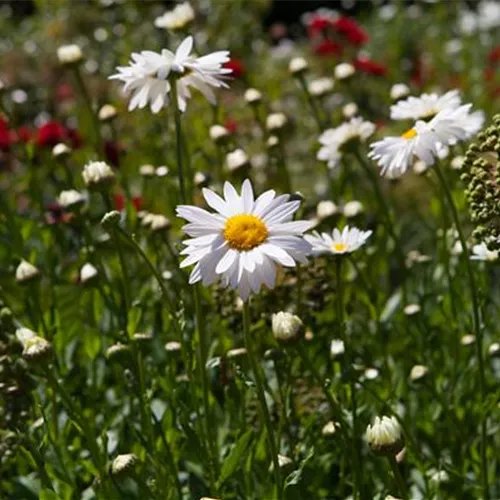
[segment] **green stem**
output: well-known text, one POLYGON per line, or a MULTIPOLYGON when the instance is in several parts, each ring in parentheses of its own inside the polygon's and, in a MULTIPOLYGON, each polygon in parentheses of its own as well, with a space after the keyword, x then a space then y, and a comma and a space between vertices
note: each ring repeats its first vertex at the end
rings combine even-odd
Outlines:
POLYGON ((473 268, 467 250, 466 240, 461 225, 458 212, 444 174, 438 162, 436 162, 435 169, 451 212, 459 237, 462 248, 462 257, 466 267, 473 308, 473 320, 476 350, 478 364, 479 380, 481 403, 480 427, 481 437, 480 454, 481 460, 481 473, 483 493, 484 500, 489 500, 488 466, 487 463, 487 419, 483 412, 486 399, 486 384, 485 369, 483 351, 483 343, 480 319, 479 303, 473 268))
POLYGON ((319 111, 313 98, 309 92, 306 81, 303 75, 299 74, 297 77, 303 90, 309 105, 313 113, 318 129, 320 133, 323 131, 323 124, 320 116, 319 111))
POLYGON ((188 202, 185 177, 184 172, 182 148, 182 139, 181 116, 177 101, 178 98, 177 93, 177 82, 175 79, 171 82, 172 100, 172 105, 174 109, 175 128, 176 144, 177 167, 181 199, 181 203, 186 204, 188 202))
POLYGON ((288 170, 286 162, 286 156, 284 144, 284 139, 281 135, 278 142, 280 153, 280 158, 281 172, 283 183, 283 187, 285 192, 290 193, 292 192, 292 188, 291 179, 288 170))
POLYGON ((280 471, 278 456, 278 450, 271 421, 269 410, 267 406, 263 383, 259 367, 255 357, 253 342, 253 338, 250 331, 250 317, 249 302, 245 301, 243 305, 243 326, 245 342, 251 367, 255 380, 256 390, 260 405, 262 415, 268 436, 269 449, 272 456, 273 468, 277 490, 277 496, 278 500, 283 500, 283 488, 280 471))
POLYGON ((408 494, 405 482, 400 470, 397 462, 395 456, 389 454, 388 458, 394 477, 395 477, 402 500, 408 500, 408 494))
POLYGON ((122 308, 122 312, 121 316, 123 321, 122 328, 126 332, 128 325, 128 312, 130 308, 131 304, 130 291, 129 287, 130 285, 130 278, 128 275, 127 265, 122 244, 119 237, 115 238, 121 269, 122 271, 122 287, 123 291, 122 308))

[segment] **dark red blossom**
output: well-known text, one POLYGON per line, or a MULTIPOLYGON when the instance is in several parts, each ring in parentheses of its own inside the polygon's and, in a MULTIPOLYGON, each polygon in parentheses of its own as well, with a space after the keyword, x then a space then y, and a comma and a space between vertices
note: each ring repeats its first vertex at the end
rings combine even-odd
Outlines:
POLYGON ((0 150, 5 152, 9 150, 12 140, 12 134, 8 127, 8 125, 6 121, 0 118, 0 150))
POLYGON ((123 149, 120 144, 114 141, 106 141, 104 144, 104 150, 105 156, 108 162, 115 167, 120 167, 120 157, 123 149))
POLYGON ((317 55, 324 56, 336 56, 342 54, 343 48, 340 44, 332 40, 325 39, 315 45, 313 50, 317 55))
POLYGON ((26 143, 30 142, 33 138, 33 131, 27 127, 26 126, 22 126, 17 129, 16 134, 18 142, 22 143, 26 143))
POLYGON ((490 52, 488 56, 488 61, 490 65, 493 65, 500 62, 500 46, 493 48, 490 52))
POLYGON ((314 38, 321 34, 327 30, 332 27, 332 22, 331 18, 319 14, 315 14, 310 20, 307 25, 308 34, 310 38, 314 38))
POLYGON ((370 60, 372 59, 358 57, 354 62, 355 68, 361 72, 362 72, 376 76, 385 76, 387 72, 387 67, 380 63, 370 60))
POLYGON ((37 133, 36 142, 38 146, 43 147, 52 147, 59 143, 64 141, 67 136, 66 132, 66 128, 59 122, 54 120, 50 120, 45 123, 37 129, 37 133))
POLYGON ((362 45, 366 43, 369 39, 368 35, 361 27, 358 23, 352 19, 347 17, 342 16, 337 19, 333 22, 333 29, 344 38, 345 38, 348 43, 357 47, 362 45))
POLYGON ((237 122, 234 120, 230 118, 228 118, 225 120, 224 127, 231 133, 229 134, 233 134, 236 133, 238 126, 237 122))
MULTIPOLYGON (((115 194, 114 195, 114 199, 115 209, 119 211, 123 211, 125 208, 126 199, 123 193, 117 193, 115 194)), ((142 197, 136 196, 131 198, 131 202, 136 211, 138 211, 142 208, 143 201, 142 197)))
POLYGON ((238 59, 231 59, 227 62, 222 65, 226 69, 231 69, 231 73, 228 75, 234 78, 241 78, 245 73, 245 67, 242 61, 238 59))

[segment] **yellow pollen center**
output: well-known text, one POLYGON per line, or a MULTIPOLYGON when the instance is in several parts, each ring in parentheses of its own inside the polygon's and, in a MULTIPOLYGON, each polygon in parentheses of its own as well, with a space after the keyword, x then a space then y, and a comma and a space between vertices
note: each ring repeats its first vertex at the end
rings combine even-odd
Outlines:
POLYGON ((348 245, 345 243, 334 243, 332 246, 333 250, 336 252, 344 252, 348 249, 348 245))
POLYGON ((263 221, 254 215, 246 214, 241 214, 230 217, 226 222, 223 233, 224 238, 228 243, 231 248, 242 251, 247 251, 263 243, 268 238, 268 231, 266 226, 263 221))
POLYGON ((411 129, 410 129, 404 133, 403 133, 401 137, 402 137, 405 139, 410 139, 414 138, 417 134, 417 131, 413 128, 411 129))

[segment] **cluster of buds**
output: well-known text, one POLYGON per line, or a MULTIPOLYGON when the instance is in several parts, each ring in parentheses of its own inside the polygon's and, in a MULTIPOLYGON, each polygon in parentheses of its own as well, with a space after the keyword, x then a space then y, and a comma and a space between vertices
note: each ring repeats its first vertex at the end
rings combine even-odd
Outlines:
POLYGON ((472 220, 476 225, 473 236, 480 241, 486 241, 490 249, 495 250, 500 249, 500 115, 496 115, 493 119, 493 124, 478 134, 476 141, 469 146, 462 165, 462 180, 467 183, 466 193, 469 204, 469 208, 472 220))

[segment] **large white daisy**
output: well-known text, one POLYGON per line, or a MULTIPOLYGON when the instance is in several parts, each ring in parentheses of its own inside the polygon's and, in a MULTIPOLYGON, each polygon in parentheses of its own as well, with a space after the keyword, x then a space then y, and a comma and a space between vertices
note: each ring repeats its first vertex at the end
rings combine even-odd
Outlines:
POLYGON ((371 235, 373 231, 362 231, 354 227, 345 226, 342 231, 335 228, 331 234, 314 232, 311 234, 305 235, 305 239, 312 245, 314 255, 318 255, 328 253, 336 255, 349 253, 353 252, 363 246, 371 235))
POLYGON ((117 67, 118 73, 111 75, 108 79, 116 79, 125 83, 124 90, 133 94, 129 104, 129 110, 146 107, 149 103, 152 111, 156 113, 169 104, 169 94, 171 90, 171 81, 176 80, 178 99, 178 106, 181 111, 185 111, 187 101, 191 96, 189 87, 193 87, 200 91, 210 102, 215 104, 216 100, 215 95, 211 87, 228 87, 222 78, 233 70, 223 67, 224 63, 229 61, 229 51, 218 51, 202 57, 197 57, 190 55, 193 47, 193 39, 190 35, 180 44, 175 53, 167 49, 163 49, 161 53, 150 51, 144 51, 132 54, 129 66, 117 67))
POLYGON ((391 119, 396 120, 401 120, 405 119, 418 120, 428 119, 433 117, 439 112, 445 109, 455 109, 461 105, 461 99, 458 90, 451 90, 443 95, 439 95, 435 93, 425 93, 418 97, 411 96, 392 105, 390 109, 391 115, 391 119))
POLYGON ((450 145, 465 139, 469 136, 469 125, 474 118, 470 119, 469 110, 472 105, 468 104, 455 109, 446 109, 440 112, 428 122, 418 120, 414 126, 400 136, 387 137, 370 145, 369 157, 376 160, 381 169, 381 174, 390 178, 395 178, 403 175, 416 159, 421 160, 429 166, 433 163, 443 145, 450 145))
POLYGON ((195 264, 189 279, 190 284, 200 281, 207 286, 220 280, 223 285, 237 290, 241 299, 247 300, 251 293, 257 293, 263 284, 270 288, 274 287, 277 266, 294 267, 296 262, 305 263, 306 257, 311 251, 311 246, 301 235, 310 228, 312 223, 308 221, 292 221, 293 216, 299 207, 300 201, 289 201, 289 195, 276 196, 275 191, 271 190, 265 192, 255 199, 250 180, 244 180, 240 196, 229 182, 224 183, 224 199, 207 188, 203 188, 203 195, 207 203, 217 213, 212 213, 195 206, 182 205, 177 207, 177 215, 189 221, 182 230, 192 238, 184 241, 185 247, 180 254, 188 256, 181 264, 182 268, 195 264))
POLYGON ((328 129, 319 136, 319 141, 322 145, 317 154, 317 159, 328 162, 328 168, 333 168, 337 166, 344 152, 348 150, 351 144, 355 146, 357 142, 364 142, 375 132, 375 126, 372 122, 366 121, 359 117, 354 117, 348 122, 343 123, 339 127, 328 129))

